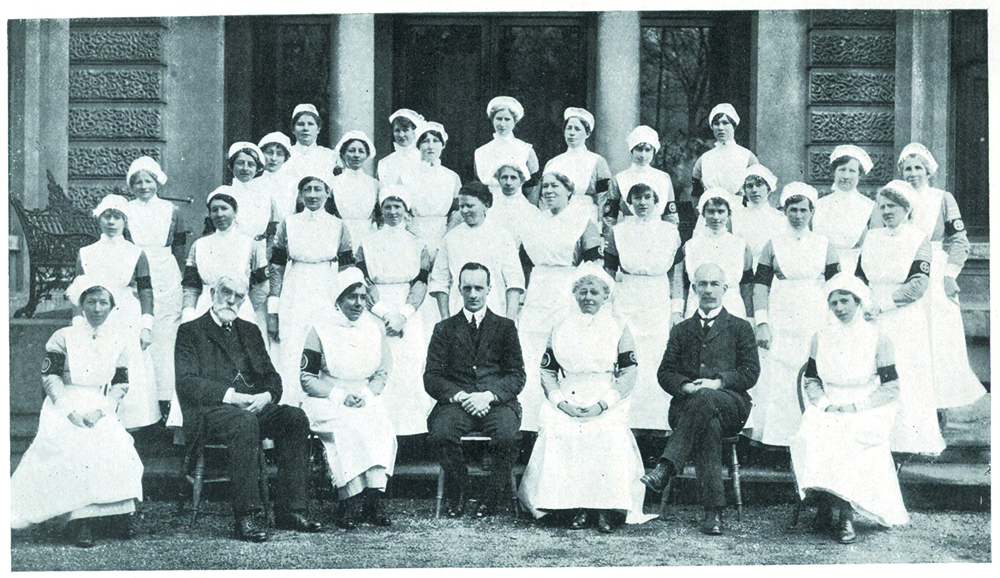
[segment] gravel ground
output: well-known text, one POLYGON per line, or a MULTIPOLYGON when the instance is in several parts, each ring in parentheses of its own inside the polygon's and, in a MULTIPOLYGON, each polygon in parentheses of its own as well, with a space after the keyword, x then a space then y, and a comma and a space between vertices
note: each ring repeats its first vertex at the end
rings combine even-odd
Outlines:
POLYGON ((723 537, 707 537, 698 532, 696 518, 701 508, 694 506, 674 506, 668 519, 623 527, 608 537, 591 529, 576 531, 505 516, 485 520, 433 518, 433 499, 391 499, 387 508, 395 523, 389 529, 366 526, 348 533, 333 526, 331 502, 311 507, 326 527, 323 533, 310 535, 276 530, 266 544, 250 544, 233 540, 228 505, 212 501, 194 529, 187 528, 188 516, 176 517, 174 505, 166 502, 144 502, 135 538, 129 541, 102 539, 93 549, 81 550, 66 543, 55 523, 12 532, 11 570, 138 570, 493 567, 755 565, 760 564, 853 564, 991 562, 990 512, 911 511, 911 524, 888 531, 862 521, 857 523, 858 542, 847 547, 806 530, 811 513, 805 513, 796 531, 785 531, 792 509, 789 505, 744 507, 743 522, 736 522, 730 509, 723 537))

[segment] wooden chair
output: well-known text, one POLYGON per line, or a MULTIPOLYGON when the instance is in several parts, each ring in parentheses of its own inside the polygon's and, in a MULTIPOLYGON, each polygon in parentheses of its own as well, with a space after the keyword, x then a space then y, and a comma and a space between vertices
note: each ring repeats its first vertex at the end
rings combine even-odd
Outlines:
MULTIPOLYGON (((182 462, 180 474, 180 478, 192 486, 192 512, 189 526, 194 527, 200 512, 202 490, 205 484, 217 483, 230 481, 228 474, 223 471, 206 473, 206 451, 220 453, 225 452, 228 448, 223 444, 207 444, 197 440, 191 447, 186 449, 182 462)), ((264 452, 264 442, 271 441, 264 439, 257 454, 259 469, 259 490, 261 499, 266 515, 266 522, 268 526, 273 526, 274 514, 270 503, 268 474, 266 459, 264 452)), ((178 493, 178 515, 183 513, 184 505, 183 484, 178 493)))
MULTIPOLYGON (((438 476, 437 483, 435 514, 435 518, 439 518, 443 500, 445 481, 445 473, 443 468, 437 463, 438 476)), ((511 489, 513 511, 516 518, 519 509, 519 503, 516 494, 517 485, 516 478, 517 473, 520 468, 516 466, 511 468, 510 477, 510 485, 511 489)), ((472 443, 487 444, 493 441, 491 437, 480 432, 472 432, 460 438, 461 444, 472 443)), ((482 477, 490 474, 490 470, 484 468, 482 464, 468 466, 469 470, 469 476, 482 477)))
MULTIPOLYGON (((739 436, 723 437, 724 452, 723 461, 728 461, 728 479, 730 480, 735 501, 734 506, 738 521, 742 521, 742 500, 740 476, 740 468, 736 448, 739 436)), ((675 480, 679 478, 690 479, 696 479, 695 471, 688 472, 688 468, 684 468, 684 470, 671 478, 662 494, 660 506, 660 518, 665 520, 666 512, 675 480)))
MULTIPOLYGON (((793 530, 797 525, 804 502, 801 497, 800 490, 798 486, 797 478, 794 474, 794 462, 792 462, 793 479, 795 483, 795 489, 796 501, 792 516, 792 519, 787 530, 793 530)), ((797 375, 796 385, 796 389, 800 412, 804 413, 807 401, 806 400, 804 388, 804 375, 806 370, 807 364, 803 364, 797 375)))

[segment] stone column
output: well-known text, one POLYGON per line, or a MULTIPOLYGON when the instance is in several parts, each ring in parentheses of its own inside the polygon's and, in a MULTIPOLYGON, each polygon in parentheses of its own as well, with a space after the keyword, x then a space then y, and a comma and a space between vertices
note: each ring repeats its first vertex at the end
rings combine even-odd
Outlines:
MULTIPOLYGON (((342 14, 337 17, 332 36, 331 81, 330 126, 332 146, 336 144, 344 133, 351 130, 361 130, 372 139, 374 134, 375 53, 374 14, 342 14)), ((372 173, 375 162, 367 164, 367 172, 372 173)), ((388 151, 380 151, 381 156, 388 151)))
POLYGON ((47 205, 47 171, 51 171, 57 183, 66 189, 68 170, 68 136, 69 64, 70 46, 69 21, 64 19, 12 21, 10 43, 12 57, 10 71, 10 109, 9 145, 10 171, 8 182, 10 194, 20 196, 27 208, 38 208, 47 205))
POLYGON ((756 141, 753 149, 762 164, 772 170, 779 179, 779 188, 790 181, 806 181, 806 110, 808 94, 808 79, 807 64, 808 56, 807 35, 808 13, 801 11, 764 11, 757 13, 754 35, 756 52, 751 55, 756 89, 752 94, 755 116, 752 120, 756 141))
POLYGON ((593 149, 607 160, 613 174, 628 168, 632 159, 627 148, 626 137, 639 123, 640 97, 640 13, 635 11, 623 12, 602 12, 597 15, 596 104, 595 117, 597 139, 592 142, 593 149))
POLYGON ((940 166, 934 178, 935 186, 946 187, 948 182, 950 63, 950 26, 951 18, 948 10, 921 10, 917 11, 900 11, 897 15, 896 37, 897 41, 896 71, 897 69, 895 155, 909 142, 919 142, 927 146, 940 166))

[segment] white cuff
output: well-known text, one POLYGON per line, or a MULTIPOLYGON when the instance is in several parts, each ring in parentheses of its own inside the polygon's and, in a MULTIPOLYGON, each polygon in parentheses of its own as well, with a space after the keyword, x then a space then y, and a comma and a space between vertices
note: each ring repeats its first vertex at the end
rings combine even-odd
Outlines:
POLYGON ((383 320, 391 311, 390 307, 383 302, 379 301, 373 305, 371 309, 371 313, 383 320))
POLYGON ((375 398, 375 394, 371 390, 369 387, 365 386, 365 387, 361 388, 361 392, 359 395, 365 402, 366 404, 371 401, 375 398))
POLYGON ((228 404, 233 403, 233 398, 236 392, 234 388, 229 388, 226 392, 223 398, 223 403, 228 404))
POLYGON ((270 314, 276 314, 279 312, 280 296, 268 296, 267 301, 267 312, 270 314))
POLYGON ((944 276, 956 278, 961 272, 963 268, 962 266, 954 263, 949 262, 945 264, 944 276))
POLYGON ((824 396, 819 399, 815 404, 817 408, 821 411, 825 411, 831 404, 830 400, 824 395, 824 396))
POLYGON ((196 313, 194 308, 189 307, 183 309, 181 319, 182 323, 190 321, 196 318, 196 313))
POLYGON ((609 408, 615 404, 622 399, 621 395, 618 391, 614 389, 610 389, 601 399, 609 408))
POLYGON ((768 323, 768 311, 765 309, 755 311, 754 316, 755 321, 757 326, 758 325, 764 324, 768 323))
POLYGON ((410 303, 406 303, 400 308, 399 312, 404 318, 408 320, 416 311, 416 310, 410 303))
POLYGON ((141 329, 147 329, 151 330, 153 326, 154 320, 153 315, 147 314, 141 314, 141 329))
POLYGON ((672 313, 677 313, 683 315, 685 307, 684 306, 685 304, 683 299, 672 299, 672 313))
POLYGON ((565 397, 562 393, 560 389, 556 389, 551 392, 547 396, 549 400, 556 406, 563 401, 567 401, 565 397))
POLYGON ((878 300, 878 304, 881 311, 889 311, 897 308, 891 293, 878 300))

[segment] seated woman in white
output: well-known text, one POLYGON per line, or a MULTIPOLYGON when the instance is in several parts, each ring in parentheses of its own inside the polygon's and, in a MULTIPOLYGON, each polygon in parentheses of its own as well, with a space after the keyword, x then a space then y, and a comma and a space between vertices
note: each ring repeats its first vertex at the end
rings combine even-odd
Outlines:
POLYGON ((807 492, 819 492, 822 500, 813 528, 817 531, 826 531, 832 527, 832 506, 840 510, 839 524, 834 528, 834 536, 841 543, 852 543, 856 539, 853 523, 855 511, 883 526, 906 524, 909 519, 902 500, 889 442, 899 394, 899 381, 895 366, 892 345, 886 336, 863 318, 862 308, 867 306, 872 294, 863 282, 849 273, 841 272, 825 284, 829 307, 832 313, 829 324, 812 337, 803 386, 807 402, 800 429, 791 440, 790 449, 800 495, 804 498, 807 492))
MULTIPOLYGON (((128 340, 104 323, 115 304, 113 293, 89 277, 79 276, 65 293, 84 312, 85 322, 58 329, 46 344, 46 357, 42 365, 43 386, 46 394, 40 415, 38 433, 11 478, 11 528, 22 528, 58 517, 66 518, 76 546, 93 547, 91 518, 106 516, 125 516, 135 511, 135 502, 142 499, 142 464, 133 446, 133 440, 117 417, 117 409, 128 390, 128 340)), ((119 517, 119 536, 129 537, 131 519, 119 517)))
POLYGON ((543 403, 539 415, 539 435, 519 489, 519 499, 536 518, 556 510, 575 511, 569 529, 581 529, 587 526, 589 514, 596 513, 597 530, 602 533, 613 533, 612 511, 624 513, 626 523, 640 523, 650 519, 641 512, 646 489, 639 480, 645 472, 637 446, 628 424, 629 396, 635 383, 636 363, 633 340, 627 326, 611 313, 610 307, 605 307, 615 282, 597 265, 584 265, 572 285, 578 307, 554 327, 542 363, 542 385, 549 403, 543 403))
POLYGON ((367 311, 367 287, 360 269, 352 267, 339 272, 336 281, 336 311, 332 319, 317 319, 304 344, 300 385, 307 395, 300 404, 310 421, 310 427, 321 439, 325 447, 334 485, 338 489, 340 510, 336 524, 343 529, 354 529, 361 520, 380 527, 392 524, 382 507, 382 499, 388 479, 392 475, 397 448, 394 428, 381 397, 392 363, 392 355, 380 321, 367 311))

